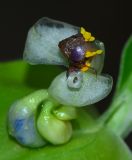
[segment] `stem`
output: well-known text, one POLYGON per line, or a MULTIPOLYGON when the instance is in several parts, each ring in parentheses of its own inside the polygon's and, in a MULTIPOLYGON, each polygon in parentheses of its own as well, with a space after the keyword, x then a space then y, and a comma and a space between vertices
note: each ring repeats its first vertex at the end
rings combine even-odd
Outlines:
POLYGON ((131 94, 129 90, 127 89, 125 89, 121 92, 120 93, 118 97, 117 95, 115 99, 114 100, 114 101, 107 112, 102 116, 100 120, 104 122, 104 124, 114 131, 116 134, 124 138, 129 134, 132 129, 132 107, 131 109, 132 99, 131 94))

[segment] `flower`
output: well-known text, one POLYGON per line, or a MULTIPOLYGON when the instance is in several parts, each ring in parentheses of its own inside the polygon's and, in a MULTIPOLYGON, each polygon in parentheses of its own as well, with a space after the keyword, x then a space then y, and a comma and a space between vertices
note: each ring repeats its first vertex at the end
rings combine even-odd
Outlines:
POLYGON ((61 22, 47 18, 41 18, 29 31, 24 52, 24 59, 28 62, 32 64, 42 64, 63 65, 67 67, 67 71, 60 74, 54 79, 48 89, 42 89, 28 95, 16 101, 10 108, 8 116, 8 124, 9 134, 17 140, 21 144, 25 146, 32 147, 38 147, 46 145, 47 141, 51 143, 56 145, 65 143, 69 141, 72 136, 72 126, 70 120, 77 118, 76 107, 81 107, 89 105, 95 103, 99 101, 105 97, 110 93, 112 86, 112 77, 108 75, 101 75, 104 59, 104 47, 103 43, 97 40, 88 32, 83 28, 79 29, 79 28, 63 22, 61 22), (41 110, 39 113, 38 110, 39 106, 41 106, 41 110))
POLYGON ((113 81, 111 76, 107 75, 101 75, 102 70, 104 62, 104 55, 105 51, 103 42, 97 40, 92 36, 90 32, 88 32, 82 27, 78 27, 62 22, 50 19, 50 18, 45 17, 41 19, 30 29, 28 34, 24 52, 24 60, 31 64, 42 64, 63 65, 68 68, 68 78, 67 75, 67 71, 57 76, 53 81, 48 90, 51 97, 56 100, 61 104, 74 106, 76 107, 80 107, 92 104, 97 102, 106 97, 110 92, 112 88, 113 81))

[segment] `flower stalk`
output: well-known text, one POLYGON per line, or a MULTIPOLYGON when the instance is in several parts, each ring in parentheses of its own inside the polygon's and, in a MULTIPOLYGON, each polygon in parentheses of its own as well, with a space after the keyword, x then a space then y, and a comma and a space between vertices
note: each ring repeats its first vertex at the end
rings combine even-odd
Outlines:
MULTIPOLYGON (((116 94, 115 98, 110 106, 110 107, 106 112, 100 119, 101 121, 118 135, 124 138, 128 136, 128 135, 132 130, 132 117, 131 98, 131 91, 125 86, 126 87, 122 89, 118 95, 116 94)), ((129 85, 132 79, 132 78, 130 78, 128 83, 129 85)))

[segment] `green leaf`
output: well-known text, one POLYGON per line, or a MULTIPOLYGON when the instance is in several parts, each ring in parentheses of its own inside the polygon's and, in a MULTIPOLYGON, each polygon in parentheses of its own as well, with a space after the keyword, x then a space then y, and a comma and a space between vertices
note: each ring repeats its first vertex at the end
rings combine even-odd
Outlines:
POLYGON ((121 60, 120 71, 118 79, 117 90, 117 92, 120 92, 121 88, 125 85, 125 83, 132 74, 132 37, 131 35, 125 46, 123 50, 121 60))
POLYGON ((132 110, 131 106, 132 104, 132 73, 132 35, 127 42, 123 50, 121 59, 120 68, 116 90, 115 95, 113 99, 113 103, 111 105, 109 109, 103 116, 101 119, 101 120, 105 122, 106 125, 110 128, 118 135, 125 137, 132 131, 132 110))
POLYGON ((0 159, 3 160, 43 160, 41 159, 48 160, 58 159, 61 160, 99 160, 97 159, 104 160, 131 160, 132 156, 128 148, 125 144, 120 137, 117 136, 112 132, 108 129, 97 123, 95 118, 92 117, 93 113, 91 114, 90 110, 85 108, 83 109, 78 109, 78 119, 72 122, 74 130, 74 133, 71 141, 66 144, 58 146, 48 145, 45 147, 37 149, 32 149, 24 147, 20 145, 13 139, 8 135, 6 121, 9 108, 12 103, 18 99, 28 94, 37 89, 43 88, 47 88, 55 76, 62 71, 56 67, 46 66, 30 66, 20 61, 4 63, 0 63, 0 159))

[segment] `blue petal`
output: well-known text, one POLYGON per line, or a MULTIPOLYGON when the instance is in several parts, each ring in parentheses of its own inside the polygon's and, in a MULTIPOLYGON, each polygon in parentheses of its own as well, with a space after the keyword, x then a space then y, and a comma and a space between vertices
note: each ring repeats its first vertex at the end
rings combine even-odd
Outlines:
POLYGON ((24 124, 24 119, 16 119, 14 123, 14 128, 16 133, 17 132, 21 129, 24 124))

